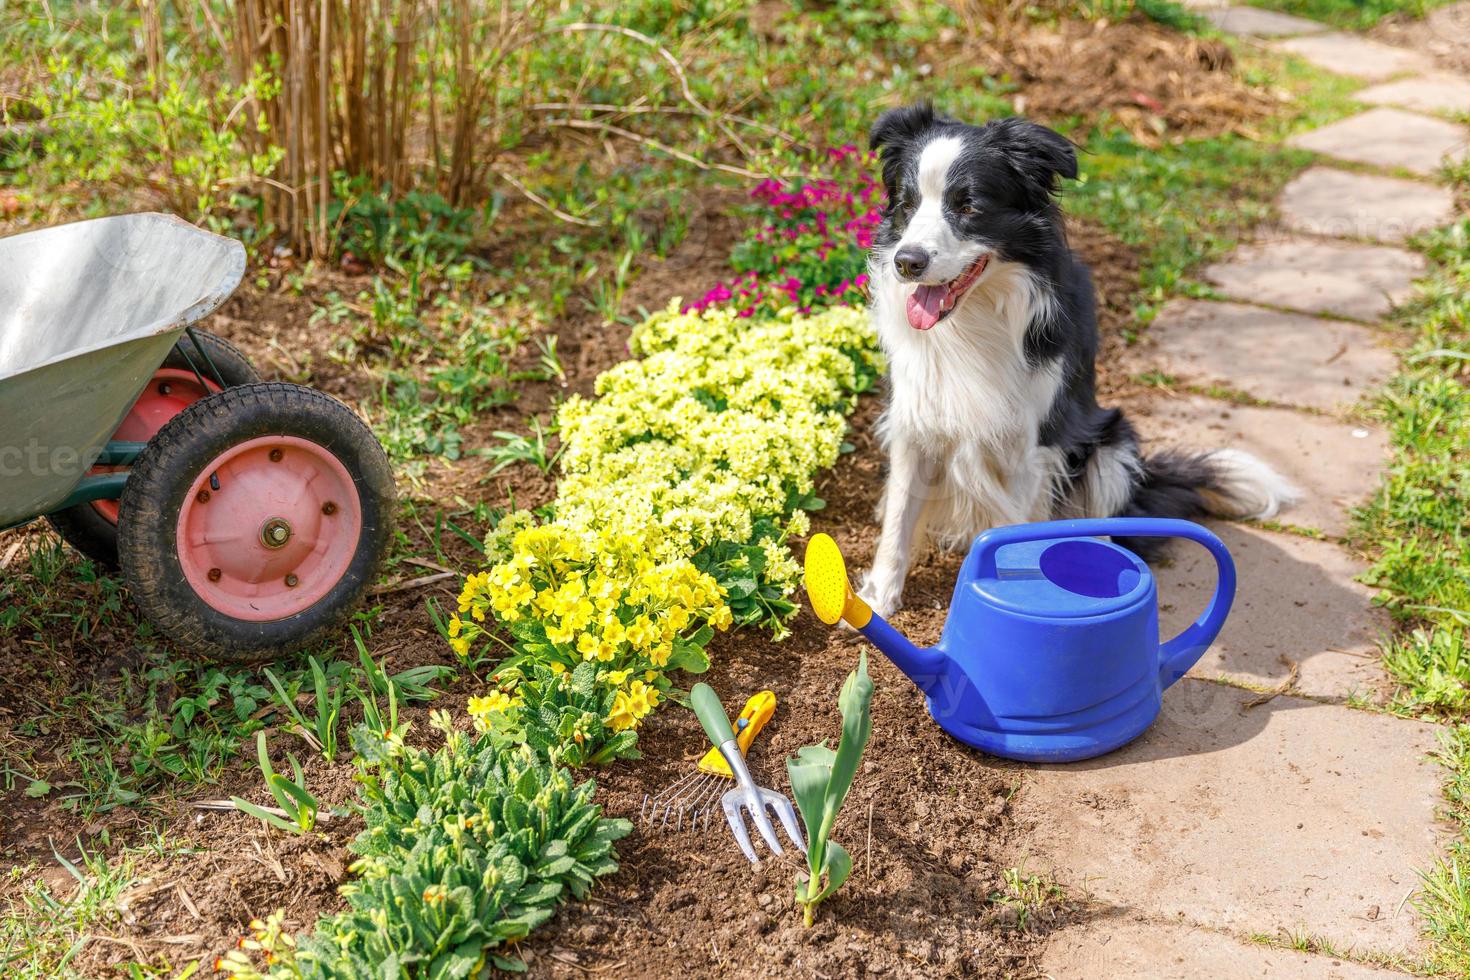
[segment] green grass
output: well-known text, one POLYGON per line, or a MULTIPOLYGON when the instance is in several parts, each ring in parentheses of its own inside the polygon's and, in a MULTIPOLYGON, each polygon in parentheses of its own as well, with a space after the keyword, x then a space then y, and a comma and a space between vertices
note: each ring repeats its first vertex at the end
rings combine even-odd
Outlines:
MULTIPOLYGON (((178 655, 161 642, 124 598, 122 584, 48 535, 16 557, 0 584, 0 628, 6 639, 33 651, 33 673, 12 679, 15 689, 0 775, 0 789, 11 791, 18 783, 28 796, 53 801, 85 821, 127 805, 147 807, 167 797, 168 789, 214 783, 253 734, 274 719, 269 709, 274 696, 261 668, 202 664, 178 655), (121 665, 81 684, 73 671, 53 667, 91 658, 119 637, 132 637, 137 653, 121 665)), ((290 698, 314 688, 307 663, 299 658, 280 661, 271 669, 290 698)), ((323 654, 326 676, 334 686, 357 670, 352 661, 323 654)), ((358 615, 366 628, 371 612, 358 615)))
POLYGON ((1418 19, 1436 7, 1445 5, 1451 0, 1251 0, 1252 5, 1275 10, 1326 23, 1344 30, 1366 30, 1391 14, 1402 14, 1418 19))
POLYGON ((1470 646, 1465 639, 1470 626, 1470 328, 1470 222, 1463 222, 1420 242, 1436 265, 1414 300, 1401 311, 1401 319, 1416 336, 1399 372, 1384 391, 1378 411, 1391 436, 1393 456, 1381 488, 1359 515, 1356 537, 1376 557, 1364 580, 1380 589, 1379 598, 1402 627, 1383 647, 1383 664, 1397 684, 1394 706, 1404 712, 1425 713, 1457 724, 1446 730, 1440 758, 1447 770, 1446 800, 1461 831, 1443 859, 1424 874, 1418 902, 1432 946, 1433 967, 1454 976, 1470 974, 1470 724, 1470 646))
POLYGON ((1394 455, 1382 487, 1361 516, 1359 536, 1378 555, 1365 580, 1380 589, 1380 599, 1409 630, 1397 637, 1385 651, 1385 664, 1401 688, 1398 701, 1403 708, 1434 710, 1462 718, 1470 708, 1470 647, 1464 640, 1470 621, 1470 382, 1470 295, 1470 223, 1462 223, 1436 235, 1425 244, 1438 265, 1401 317, 1417 336, 1401 368, 1384 393, 1378 411, 1390 432, 1394 455))
POLYGON ((1470 976, 1470 725, 1460 724, 1443 731, 1439 756, 1449 775, 1444 791, 1448 804, 1448 814, 1457 826, 1458 835, 1450 844, 1446 855, 1429 870, 1421 874, 1421 890, 1416 903, 1424 919, 1426 936, 1432 941, 1431 963, 1439 972, 1454 976, 1470 976))
POLYGON ((125 853, 111 862, 99 852, 83 852, 80 865, 57 858, 76 883, 59 898, 57 891, 41 880, 27 881, 33 869, 12 866, 7 877, 12 885, 23 884, 19 893, 0 914, 0 968, 6 977, 30 980, 78 975, 71 964, 96 933, 120 922, 122 913, 116 899, 136 881, 133 854, 125 853))

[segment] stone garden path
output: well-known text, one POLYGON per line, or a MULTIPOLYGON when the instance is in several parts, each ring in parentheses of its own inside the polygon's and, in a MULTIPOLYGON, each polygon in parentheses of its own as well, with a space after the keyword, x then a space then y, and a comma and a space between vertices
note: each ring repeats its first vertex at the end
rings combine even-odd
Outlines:
MULTIPOLYGON (((1373 491, 1385 462, 1387 436, 1362 420, 1361 408, 1394 369, 1401 338, 1380 322, 1425 268, 1423 257, 1400 246, 1406 237, 1454 219, 1452 194, 1432 181, 1443 159, 1465 153, 1468 133, 1442 116, 1470 110, 1470 80, 1437 72, 1425 57, 1281 13, 1192 1, 1216 26, 1372 84, 1355 97, 1374 108, 1291 139, 1321 158, 1286 187, 1278 203, 1280 222, 1204 273, 1222 299, 1173 301, 1162 311, 1128 369, 1169 374, 1179 389, 1131 407, 1153 445, 1248 447, 1290 476, 1307 495, 1277 526, 1218 525, 1238 564, 1241 584, 1229 623, 1205 659, 1167 695, 1161 719, 1134 745, 1090 763, 1035 769, 1018 804, 1024 833, 1012 862, 1053 877, 1093 901, 1084 923, 1053 936, 1041 967, 1050 976, 1369 978, 1400 975, 1380 964, 1424 950, 1412 897, 1442 843, 1440 771, 1428 755, 1438 742, 1435 727, 1372 710, 1387 694, 1375 641, 1389 625, 1355 577, 1366 567, 1342 542, 1350 508, 1373 491)), ((1175 563, 1159 573, 1164 630, 1172 635, 1195 617, 1214 588, 1214 568, 1202 549, 1180 545, 1175 563)))

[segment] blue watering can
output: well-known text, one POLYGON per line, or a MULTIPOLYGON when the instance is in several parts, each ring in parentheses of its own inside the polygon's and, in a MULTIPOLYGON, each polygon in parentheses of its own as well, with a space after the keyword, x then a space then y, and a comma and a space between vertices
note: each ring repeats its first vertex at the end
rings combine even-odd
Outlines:
POLYGON ((1235 592, 1235 566, 1225 545, 1211 531, 1188 521, 1144 517, 1055 521, 995 528, 978 535, 961 569, 941 640, 930 649, 916 647, 852 593, 837 544, 823 533, 812 537, 806 551, 805 582, 814 611, 828 625, 844 619, 872 642, 926 694, 929 712, 942 728, 961 741, 997 756, 1032 762, 1069 762, 1095 757, 1122 746, 1142 733, 1159 714, 1162 694, 1197 662, 1223 626, 1235 592), (1187 538, 1206 546, 1219 566, 1216 592, 1201 617, 1177 637, 1160 644, 1155 580, 1148 566, 1132 553, 1100 536, 1187 538))

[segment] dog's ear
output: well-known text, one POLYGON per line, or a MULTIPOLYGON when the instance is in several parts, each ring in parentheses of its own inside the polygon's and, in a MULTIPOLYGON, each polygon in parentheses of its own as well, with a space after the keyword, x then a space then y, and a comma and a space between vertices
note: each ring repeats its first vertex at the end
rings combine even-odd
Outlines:
POLYGON ((1018 117, 1011 117, 990 122, 985 128, 989 130, 995 145, 1006 152, 1015 162, 1022 178, 1032 183, 1048 194, 1054 191, 1057 177, 1074 179, 1079 175, 1075 145, 1064 136, 1048 128, 1018 117))
POLYGON ((949 121, 947 117, 938 114, 927 100, 909 106, 885 111, 870 128, 869 139, 870 150, 879 150, 900 145, 911 140, 937 123, 949 121))

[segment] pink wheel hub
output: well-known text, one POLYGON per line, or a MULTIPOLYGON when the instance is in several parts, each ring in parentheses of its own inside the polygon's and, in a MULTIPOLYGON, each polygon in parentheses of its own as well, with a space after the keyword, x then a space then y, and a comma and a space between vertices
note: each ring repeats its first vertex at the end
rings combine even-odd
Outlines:
POLYGON ((195 592, 212 608, 235 619, 253 622, 277 621, 305 610, 329 593, 347 571, 358 546, 362 524, 361 505, 353 479, 335 455, 317 443, 290 436, 264 436, 238 444, 212 460, 194 482, 181 505, 177 529, 177 548, 184 576, 195 592))
MULTIPOLYGON (((211 380, 202 381, 192 371, 174 368, 159 368, 110 439, 120 441, 147 442, 170 420, 190 405, 207 395, 222 390, 211 380)), ((118 523, 119 505, 118 500, 99 500, 92 503, 93 509, 113 524, 118 523)), ((89 475, 126 470, 118 466, 95 466, 89 471, 89 475)))

